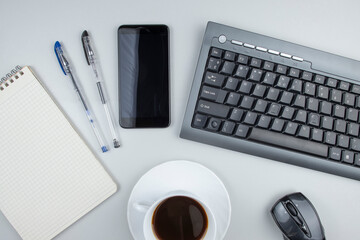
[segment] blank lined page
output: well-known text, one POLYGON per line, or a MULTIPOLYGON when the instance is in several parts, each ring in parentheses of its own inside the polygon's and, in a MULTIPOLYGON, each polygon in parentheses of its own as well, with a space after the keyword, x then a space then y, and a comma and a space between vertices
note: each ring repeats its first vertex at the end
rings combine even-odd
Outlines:
POLYGON ((52 238, 110 196, 116 191, 116 185, 49 95, 33 75, 28 67, 22 69, 23 75, 17 74, 19 79, 14 78, 14 82, 0 92, 0 154, 0 209, 24 240, 44 240, 52 238))

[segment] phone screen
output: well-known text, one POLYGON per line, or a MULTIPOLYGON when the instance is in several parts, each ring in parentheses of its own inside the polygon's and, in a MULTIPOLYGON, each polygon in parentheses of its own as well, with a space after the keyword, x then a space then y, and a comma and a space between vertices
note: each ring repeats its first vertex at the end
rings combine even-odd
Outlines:
POLYGON ((123 25, 118 30, 118 55, 119 87, 120 125, 126 128, 149 127, 167 127, 170 121, 169 112, 169 46, 168 27, 164 25, 123 25))

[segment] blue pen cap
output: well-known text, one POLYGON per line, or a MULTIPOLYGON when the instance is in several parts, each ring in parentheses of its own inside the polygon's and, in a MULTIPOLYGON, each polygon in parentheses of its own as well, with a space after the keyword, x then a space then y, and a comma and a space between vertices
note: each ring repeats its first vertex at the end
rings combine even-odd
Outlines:
POLYGON ((54 50, 59 63, 62 70, 65 75, 67 75, 62 62, 62 57, 63 57, 62 55, 63 53, 60 42, 58 41, 57 40, 54 46, 54 50))

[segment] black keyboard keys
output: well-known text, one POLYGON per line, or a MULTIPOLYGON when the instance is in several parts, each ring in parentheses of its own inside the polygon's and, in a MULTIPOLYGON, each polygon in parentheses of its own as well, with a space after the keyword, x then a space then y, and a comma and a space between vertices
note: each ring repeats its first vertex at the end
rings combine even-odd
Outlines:
POLYGON ((210 102, 202 100, 199 100, 197 108, 197 111, 204 114, 212 115, 217 117, 226 118, 230 110, 231 109, 227 106, 220 104, 210 102))
POLYGON ((208 64, 207 69, 215 72, 218 72, 221 64, 221 60, 216 58, 210 58, 208 64))
POLYGON ((210 72, 206 72, 204 82, 209 85, 217 87, 221 87, 222 86, 225 79, 225 76, 224 76, 220 74, 210 72))
POLYGON ((227 61, 225 61, 220 72, 221 73, 227 75, 232 75, 233 72, 235 67, 235 63, 227 61))

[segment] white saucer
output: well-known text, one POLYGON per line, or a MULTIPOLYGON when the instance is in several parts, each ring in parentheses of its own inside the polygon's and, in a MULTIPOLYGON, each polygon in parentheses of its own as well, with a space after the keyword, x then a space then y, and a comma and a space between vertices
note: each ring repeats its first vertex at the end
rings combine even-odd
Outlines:
POLYGON ((143 202, 153 203, 161 197, 170 192, 178 190, 182 190, 194 193, 203 199, 211 199, 209 202, 217 203, 208 206, 213 212, 215 219, 217 219, 217 235, 216 239, 223 239, 226 233, 230 223, 231 213, 231 205, 228 193, 223 183, 214 173, 204 166, 194 162, 180 160, 176 161, 172 161, 161 164, 153 168, 143 175, 134 187, 129 199, 127 213, 129 228, 135 240, 145 240, 143 232, 143 224, 145 213, 137 211, 133 208, 134 203, 143 202))

